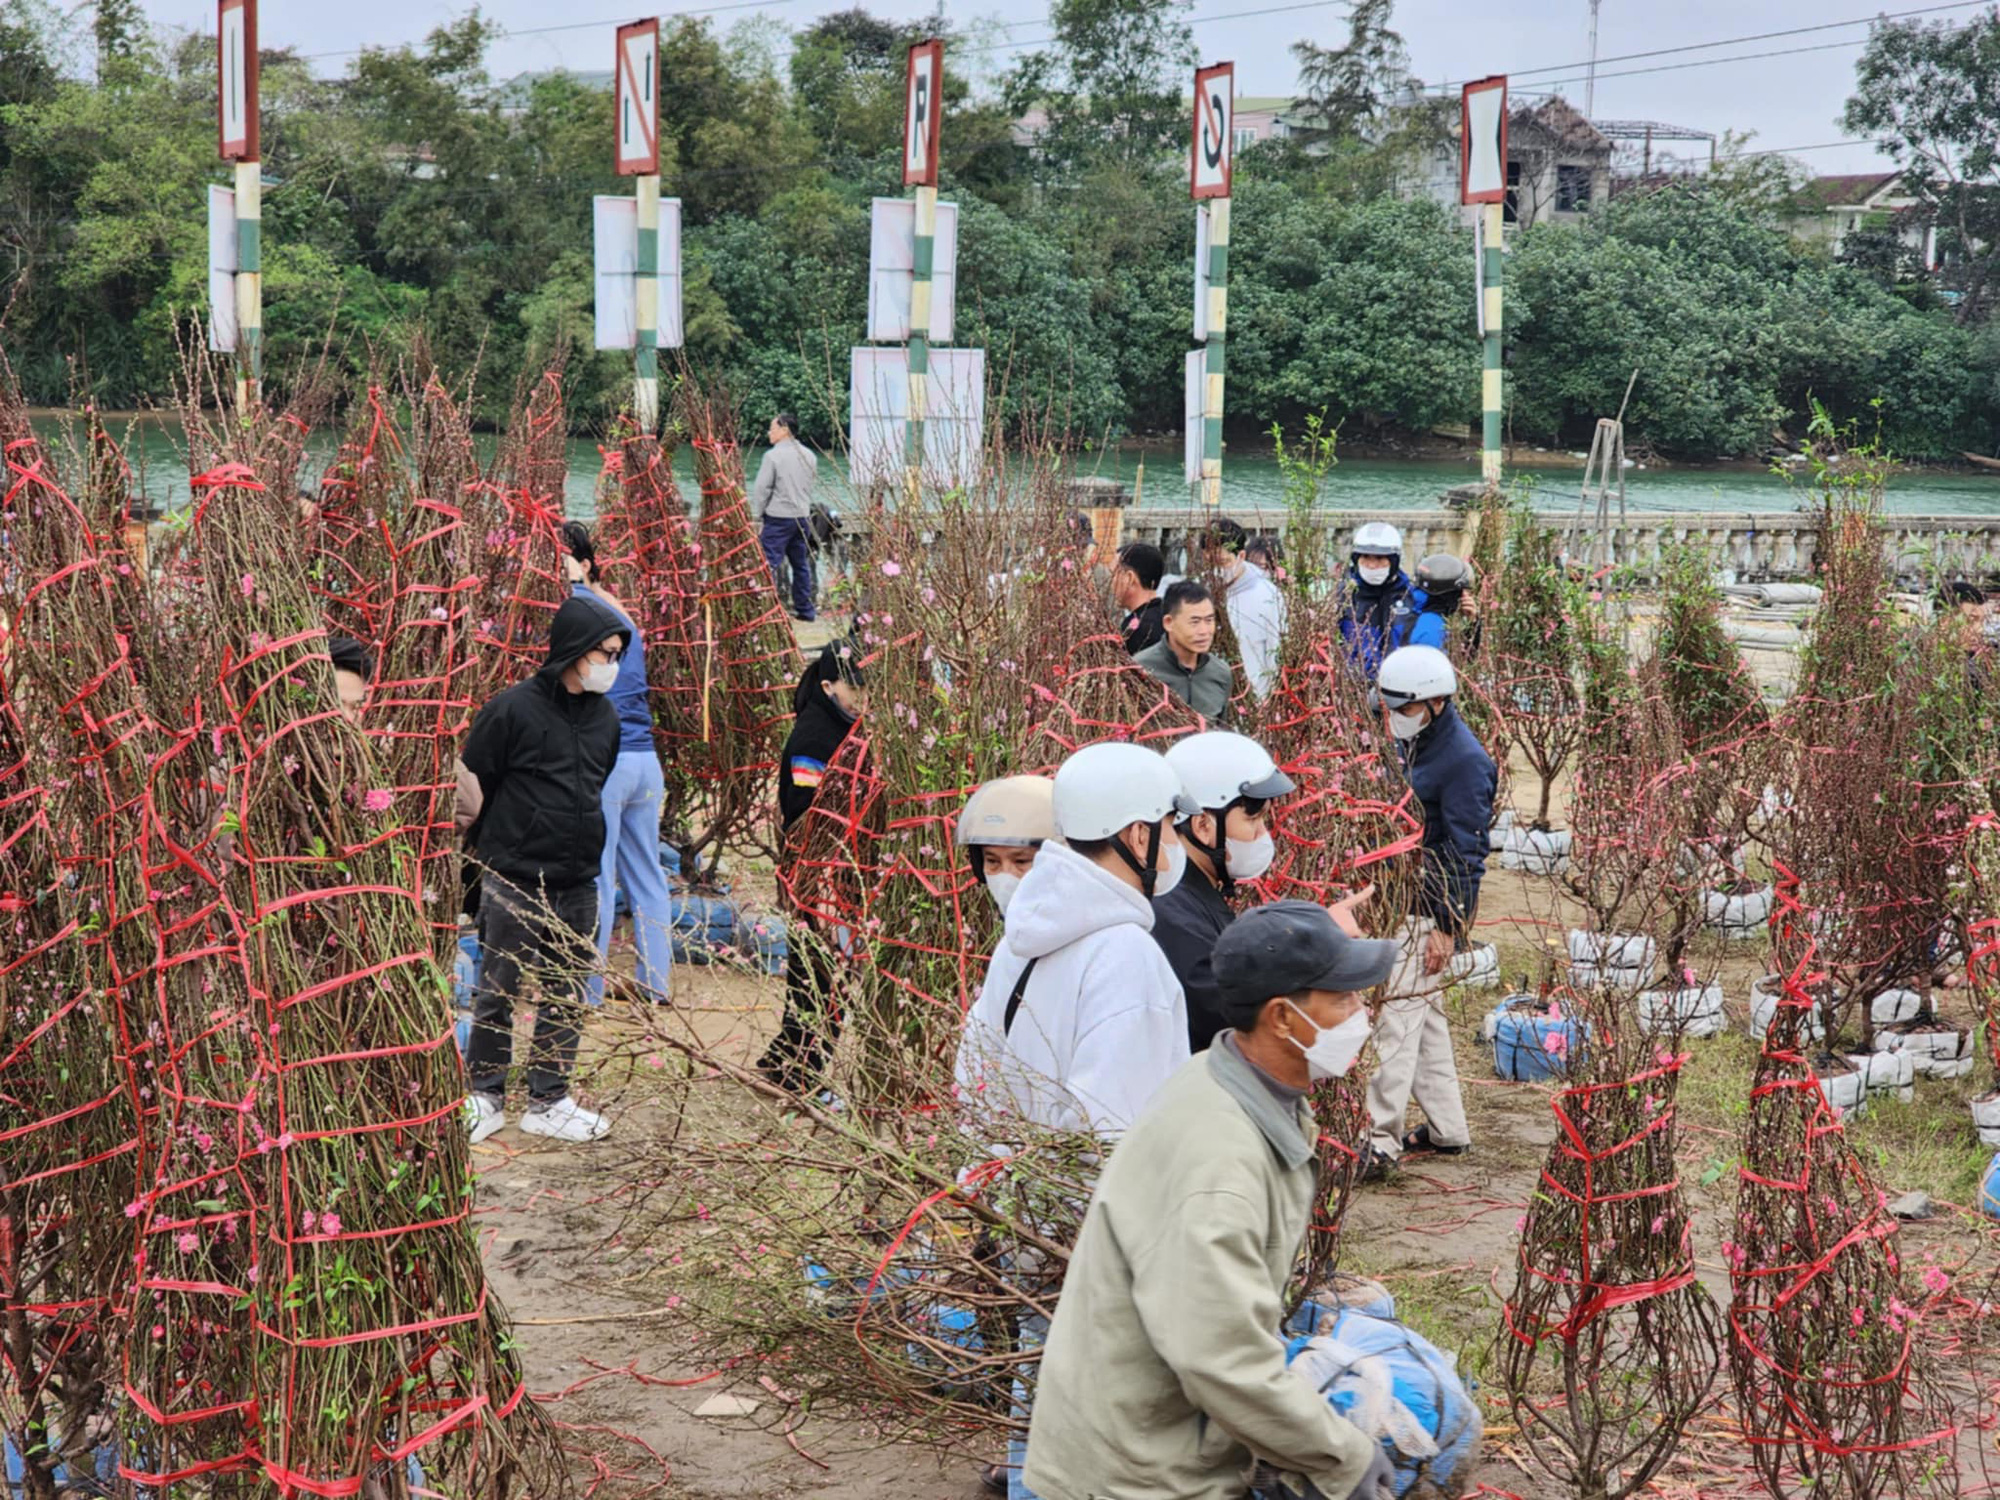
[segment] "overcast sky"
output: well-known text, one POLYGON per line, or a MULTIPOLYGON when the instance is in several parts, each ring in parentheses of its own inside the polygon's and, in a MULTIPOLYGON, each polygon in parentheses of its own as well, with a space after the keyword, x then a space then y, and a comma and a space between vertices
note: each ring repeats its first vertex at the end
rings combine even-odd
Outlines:
MULTIPOLYGON (((1836 121, 1850 89, 1865 24, 1632 60, 1629 55, 1842 21, 1875 13, 1858 0, 1602 0, 1594 118, 1653 120, 1710 131, 1754 131, 1758 148, 1814 147, 1843 139, 1836 121), (1773 54, 1742 61, 1720 60, 1749 53, 1773 54)), ((1554 85, 1581 108, 1589 21, 1589 0, 1398 0, 1394 21, 1408 42, 1413 69, 1427 84, 1508 72, 1519 90, 1554 85)), ((1295 0, 1195 0, 1189 16, 1203 61, 1236 60, 1241 94, 1289 94, 1296 82, 1288 44, 1304 36, 1329 44, 1345 36, 1345 3, 1302 4, 1295 0)), ((468 9, 454 0, 342 0, 336 5, 263 0, 260 21, 264 46, 294 45, 330 74, 341 71, 352 48, 419 42, 427 29, 468 9)), ((596 9, 603 0, 486 0, 482 10, 505 28, 565 28, 502 38, 491 57, 494 76, 551 67, 598 71, 610 67, 613 25, 645 13, 639 0, 628 15, 596 9)), ((970 54, 948 59, 948 65, 997 72, 1046 35, 1047 0, 989 0, 947 8, 975 38, 970 54)), ((776 36, 840 6, 831 0, 737 0, 709 13, 720 27, 760 25, 776 36)), ((1888 164, 1862 144, 1801 152, 1800 160, 1821 173, 1884 170, 1888 164)), ((144 0, 156 22, 213 33, 214 0, 144 0)), ((867 9, 896 18, 929 14, 930 0, 867 0, 867 9)), ((1877 9, 1905 11, 1927 0, 1889 0, 1877 9)), ((1971 6, 1940 7, 1942 20, 1965 15, 1971 6)))

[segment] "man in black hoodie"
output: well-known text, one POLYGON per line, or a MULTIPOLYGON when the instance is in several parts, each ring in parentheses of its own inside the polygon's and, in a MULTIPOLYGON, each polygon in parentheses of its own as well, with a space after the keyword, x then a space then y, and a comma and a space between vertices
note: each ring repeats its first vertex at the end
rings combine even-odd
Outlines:
POLYGON ((524 1132, 566 1141, 594 1140, 608 1131, 608 1121, 570 1098, 567 1079, 577 1050, 581 1004, 596 956, 597 884, 605 832, 600 796, 619 752, 619 714, 607 697, 631 633, 624 619, 592 595, 566 598, 552 620, 547 661, 534 677, 503 691, 481 707, 460 760, 477 785, 479 812, 472 831, 476 857, 484 872, 481 910, 481 969, 466 1060, 470 1135, 476 1144, 504 1125, 504 1091, 512 1050, 513 1014, 525 968, 539 979, 540 999, 528 1069, 529 1107, 520 1124, 524 1132))

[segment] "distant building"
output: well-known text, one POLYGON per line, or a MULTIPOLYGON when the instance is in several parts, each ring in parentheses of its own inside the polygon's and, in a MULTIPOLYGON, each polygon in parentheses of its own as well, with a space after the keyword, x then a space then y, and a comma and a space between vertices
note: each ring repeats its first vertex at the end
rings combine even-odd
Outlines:
MULTIPOLYGON (((1550 97, 1536 105, 1515 108, 1508 117, 1506 224, 1524 226, 1550 222, 1574 222, 1602 209, 1611 194, 1613 144, 1562 97, 1550 97)), ((1454 116, 1446 137, 1431 150, 1423 178, 1411 187, 1449 207, 1459 207, 1461 162, 1457 120, 1454 116)), ((1467 207, 1462 214, 1469 225, 1474 210, 1467 207)))
MULTIPOLYGON (((1922 202, 1903 186, 1901 172, 1827 175, 1814 178, 1793 194, 1782 219, 1786 228, 1796 239, 1825 248, 1830 255, 1839 256, 1849 235, 1863 228, 1896 228, 1899 215, 1922 202)), ((1902 220, 1897 237, 1912 251, 1921 254, 1925 267, 1935 265, 1935 228, 1912 217, 1902 220)))

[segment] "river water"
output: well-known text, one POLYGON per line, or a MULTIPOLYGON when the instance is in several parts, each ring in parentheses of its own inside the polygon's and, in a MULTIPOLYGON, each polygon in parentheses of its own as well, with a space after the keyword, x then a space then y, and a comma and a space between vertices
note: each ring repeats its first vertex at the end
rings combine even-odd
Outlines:
MULTIPOLYGON (((1632 511, 1736 514, 1783 512, 1797 508, 1803 493, 1786 479, 1755 468, 1676 467, 1627 470, 1627 505, 1632 511)), ((1325 479, 1324 506, 1331 511, 1434 508, 1445 489, 1478 479, 1477 458, 1460 461, 1358 459, 1340 462, 1325 479)), ((2000 474, 1950 472, 1901 475, 1890 484, 1886 508, 1899 513, 2000 517, 2000 474)), ((114 430, 132 460, 147 498, 171 508, 186 502, 188 477, 174 422, 150 419, 114 430)), ((1120 479, 1130 489, 1144 461, 1140 504, 1180 507, 1190 503, 1177 452, 1109 450, 1080 459, 1077 472, 1120 479)), ((1283 483, 1277 464, 1269 458, 1229 458, 1224 467, 1224 505, 1234 508, 1283 506, 1283 483)), ((1512 466, 1509 477, 1531 483, 1538 506, 1557 510, 1576 505, 1582 474, 1579 468, 1528 465, 1512 466)), ((587 518, 595 513, 594 487, 601 465, 595 442, 572 440, 566 505, 570 514, 587 518)), ((822 461, 821 493, 836 510, 851 502, 842 459, 832 454, 822 461)), ((331 438, 309 444, 307 476, 315 476, 333 455, 331 438)), ((682 448, 675 465, 685 494, 695 493, 691 451, 682 448)), ((483 461, 490 460, 497 439, 485 434, 475 439, 483 461)), ((39 417, 34 425, 46 438, 55 438, 61 423, 39 417)), ((759 450, 748 451, 745 462, 753 474, 759 450)))

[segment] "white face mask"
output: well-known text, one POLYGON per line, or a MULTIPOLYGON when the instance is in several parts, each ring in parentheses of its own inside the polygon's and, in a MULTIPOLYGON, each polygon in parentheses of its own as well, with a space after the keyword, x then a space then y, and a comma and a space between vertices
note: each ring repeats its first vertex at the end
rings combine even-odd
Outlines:
POLYGON ((1369 566, 1357 565, 1357 572, 1362 581, 1371 586, 1379 586, 1389 579, 1392 569, 1387 565, 1369 566))
POLYGON ((1427 714, 1406 715, 1392 710, 1387 716, 1392 735, 1399 741, 1410 741, 1415 739, 1429 726, 1430 720, 1427 714))
POLYGON ((615 684, 619 669, 616 663, 592 663, 585 666, 580 677, 584 692, 595 694, 607 694, 615 684))
POLYGON ((1234 880, 1256 880, 1270 869, 1275 857, 1275 846, 1273 837, 1268 830, 1250 841, 1227 838, 1225 856, 1228 876, 1234 880))
POLYGON ((1165 852, 1156 875, 1152 894, 1155 899, 1167 895, 1180 884, 1186 867, 1186 849, 1178 843, 1165 852))
POLYGON ((1021 883, 1023 877, 1006 873, 996 873, 985 876, 985 886, 990 896, 999 910, 1004 916, 1021 883))
MULTIPOLYGON (((1315 1082, 1347 1075, 1372 1032, 1367 1011, 1362 1007, 1336 1027, 1315 1029, 1315 1039, 1310 1046, 1300 1048, 1307 1062, 1309 1075, 1315 1082)), ((1286 1004, 1310 1024, 1312 1019, 1288 1000, 1286 1004)))

